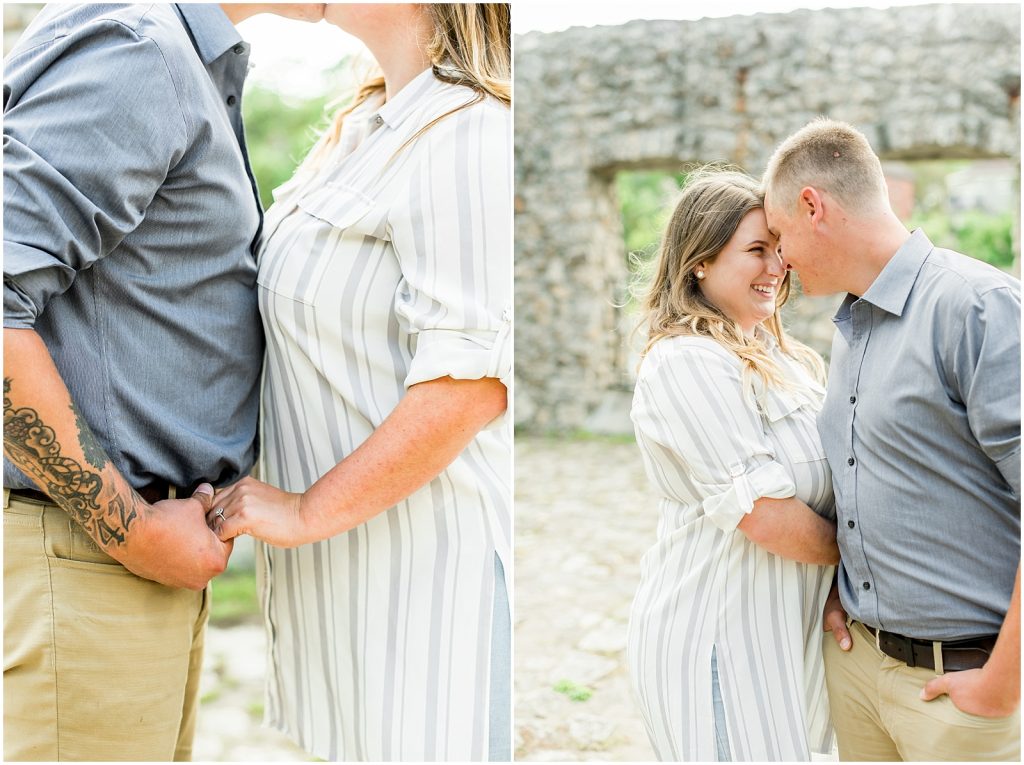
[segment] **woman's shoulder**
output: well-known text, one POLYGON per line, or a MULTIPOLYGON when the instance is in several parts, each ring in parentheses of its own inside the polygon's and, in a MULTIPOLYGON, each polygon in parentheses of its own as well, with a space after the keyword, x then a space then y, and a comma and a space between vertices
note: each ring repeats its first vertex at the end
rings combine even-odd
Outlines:
POLYGON ((671 369, 671 374, 678 374, 677 366, 693 369, 693 373, 711 376, 738 377, 741 366, 740 359, 718 342, 710 338, 697 336, 673 336, 660 339, 651 348, 642 361, 638 375, 638 381, 671 369))
POLYGON ((444 117, 432 130, 444 126, 444 132, 452 132, 468 123, 477 124, 477 130, 481 127, 502 130, 511 128, 511 109, 492 95, 481 96, 477 91, 465 85, 448 82, 435 77, 433 86, 428 97, 424 99, 418 122, 425 125, 438 118, 444 117))

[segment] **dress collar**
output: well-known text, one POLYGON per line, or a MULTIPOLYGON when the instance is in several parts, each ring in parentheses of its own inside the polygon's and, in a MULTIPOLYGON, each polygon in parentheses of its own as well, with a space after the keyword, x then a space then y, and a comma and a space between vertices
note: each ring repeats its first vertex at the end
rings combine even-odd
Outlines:
POLYGON ((381 123, 393 129, 397 128, 404 120, 418 108, 422 97, 439 82, 434 75, 432 67, 428 67, 407 84, 388 101, 382 104, 371 118, 378 118, 381 123))

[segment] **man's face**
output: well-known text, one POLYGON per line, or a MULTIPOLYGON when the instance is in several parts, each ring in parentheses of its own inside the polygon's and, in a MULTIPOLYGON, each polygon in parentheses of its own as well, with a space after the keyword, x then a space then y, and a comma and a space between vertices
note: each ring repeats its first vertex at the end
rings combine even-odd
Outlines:
POLYGON ((783 263, 789 269, 796 270, 800 278, 803 293, 809 295, 824 295, 836 291, 829 288, 825 260, 827 254, 823 250, 821 241, 815 237, 809 214, 801 215, 800 209, 794 209, 792 204, 782 205, 776 200, 769 197, 765 202, 764 210, 769 230, 777 239, 783 263))

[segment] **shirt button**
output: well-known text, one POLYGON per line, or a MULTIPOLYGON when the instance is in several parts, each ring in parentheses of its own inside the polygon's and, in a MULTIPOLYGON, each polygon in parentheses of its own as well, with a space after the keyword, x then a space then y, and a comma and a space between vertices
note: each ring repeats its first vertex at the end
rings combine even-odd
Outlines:
POLYGON ((856 396, 850 396, 849 400, 850 404, 855 404, 856 402, 856 396))
POLYGON ((855 460, 853 457, 849 457, 847 462, 849 466, 853 466, 855 464, 855 460))
POLYGON ((865 581, 862 585, 864 590, 870 590, 871 586, 869 582, 865 581))
POLYGON ((383 117, 379 115, 378 114, 375 118, 375 123, 378 125, 382 125, 384 122, 383 117))
POLYGON ((231 50, 237 55, 242 54, 245 50, 244 44, 236 44, 231 50))
POLYGON ((855 528, 856 523, 852 520, 849 520, 848 523, 848 527, 851 529, 855 528))
POLYGON ((235 95, 230 95, 226 100, 226 101, 229 106, 233 106, 237 103, 237 99, 235 95))

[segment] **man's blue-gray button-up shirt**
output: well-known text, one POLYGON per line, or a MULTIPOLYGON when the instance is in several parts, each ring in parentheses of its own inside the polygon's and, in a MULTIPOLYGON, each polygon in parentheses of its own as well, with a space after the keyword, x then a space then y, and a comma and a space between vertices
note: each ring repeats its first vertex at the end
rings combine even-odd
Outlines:
MULTIPOLYGON (((257 307, 255 247, 262 218, 247 162, 239 108, 249 49, 218 6, 202 4, 98 5, 66 6, 47 5, 4 62, 4 328, 34 328, 44 340, 76 404, 119 470, 137 488, 160 480, 183 486, 204 479, 221 485, 247 474, 254 461, 263 334, 257 307)), ((33 485, 5 460, 4 485, 13 488, 33 485)))
POLYGON ((849 615, 867 624, 914 638, 944 640, 998 633, 1009 604, 1020 556, 1020 282, 999 270, 955 252, 935 247, 919 229, 906 241, 861 298, 849 294, 837 313, 827 398, 817 423, 833 474, 838 514, 838 536, 842 562, 839 573, 840 598, 849 615))

